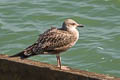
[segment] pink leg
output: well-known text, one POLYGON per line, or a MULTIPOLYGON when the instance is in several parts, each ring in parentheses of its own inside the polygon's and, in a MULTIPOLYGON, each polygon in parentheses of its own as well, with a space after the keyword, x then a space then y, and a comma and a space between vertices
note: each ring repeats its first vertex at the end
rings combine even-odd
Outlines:
POLYGON ((58 67, 63 70, 71 70, 66 66, 62 66, 61 63, 61 58, 59 54, 56 55, 57 61, 57 67, 58 67))
POLYGON ((61 70, 61 56, 60 58, 59 54, 56 55, 57 61, 57 67, 60 67, 61 70))

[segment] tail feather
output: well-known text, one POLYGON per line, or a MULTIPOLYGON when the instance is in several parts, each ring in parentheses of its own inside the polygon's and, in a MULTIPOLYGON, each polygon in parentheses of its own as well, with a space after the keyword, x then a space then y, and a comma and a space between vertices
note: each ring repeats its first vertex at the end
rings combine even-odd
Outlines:
POLYGON ((33 51, 33 49, 37 44, 38 43, 34 43, 34 44, 25 49, 25 50, 18 53, 14 55, 8 57, 20 57, 21 59, 28 58, 28 57, 36 55, 33 51))
POLYGON ((25 56, 24 51, 22 51, 14 55, 8 57, 20 57, 22 59, 29 57, 29 56, 26 55, 25 56))

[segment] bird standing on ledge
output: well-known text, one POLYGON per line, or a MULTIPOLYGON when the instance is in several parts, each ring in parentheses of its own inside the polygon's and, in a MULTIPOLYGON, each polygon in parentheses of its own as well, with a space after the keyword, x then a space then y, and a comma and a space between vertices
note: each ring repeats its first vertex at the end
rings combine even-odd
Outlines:
POLYGON ((78 24, 78 23, 71 19, 66 19, 63 23, 61 28, 53 28, 49 29, 42 34, 41 33, 37 41, 32 45, 28 47, 19 53, 9 57, 20 57, 22 59, 32 56, 40 54, 55 54, 57 59, 57 65, 60 69, 67 70, 69 69, 65 66, 62 66, 61 63, 60 53, 65 51, 70 48, 74 45, 75 45, 75 44, 79 38, 79 33, 77 29, 75 28, 79 27, 83 27, 83 25, 82 24, 78 24))

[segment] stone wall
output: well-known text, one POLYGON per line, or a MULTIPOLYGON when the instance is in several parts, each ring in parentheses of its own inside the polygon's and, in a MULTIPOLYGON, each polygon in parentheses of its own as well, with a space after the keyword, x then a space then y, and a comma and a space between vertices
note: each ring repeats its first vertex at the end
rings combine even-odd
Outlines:
POLYGON ((0 55, 0 80, 120 80, 120 78, 111 77, 103 74, 99 74, 91 72, 89 72, 81 70, 76 70, 72 69, 68 71, 59 70, 56 66, 50 64, 44 63, 39 62, 26 59, 22 60, 18 58, 10 58, 6 55, 0 55))

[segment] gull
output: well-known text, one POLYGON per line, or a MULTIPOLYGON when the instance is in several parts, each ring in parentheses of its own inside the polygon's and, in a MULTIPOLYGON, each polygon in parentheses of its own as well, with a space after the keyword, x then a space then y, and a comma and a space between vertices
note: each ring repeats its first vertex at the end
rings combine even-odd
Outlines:
POLYGON ((56 55, 57 61, 57 67, 58 67, 63 70, 69 70, 68 67, 64 66, 62 66, 61 61, 60 53, 61 53, 67 50, 73 46, 74 46, 77 41, 78 41, 79 37, 79 33, 77 29, 77 27, 85 27, 81 24, 79 24, 75 21, 71 19, 66 19, 63 23, 61 28, 57 28, 53 27, 50 29, 49 29, 43 33, 39 35, 39 37, 37 41, 33 44, 22 51, 14 55, 10 56, 11 57, 20 57, 22 59, 28 58, 28 57, 40 54, 52 54, 56 55))

